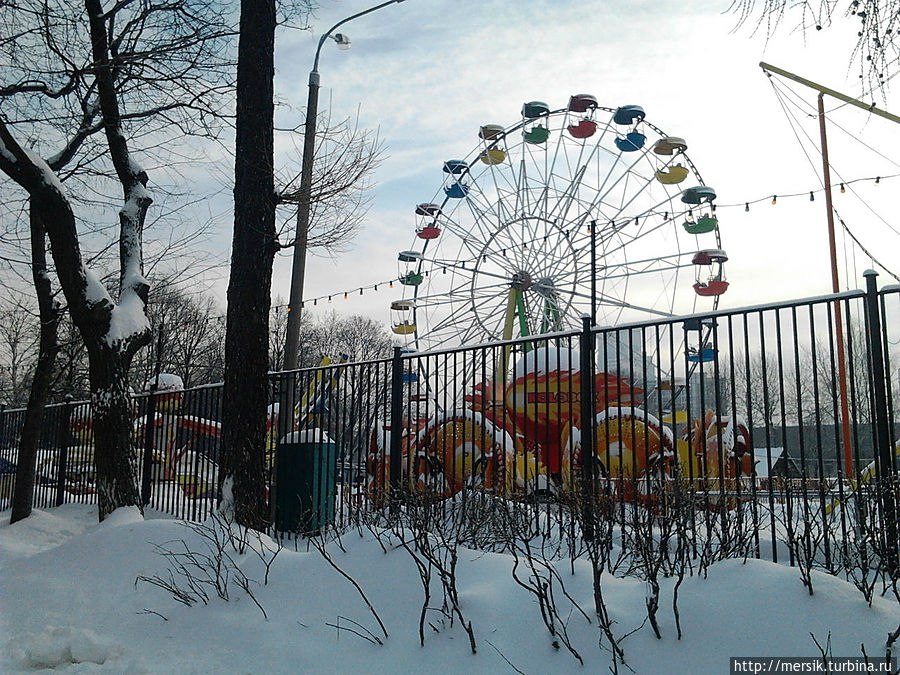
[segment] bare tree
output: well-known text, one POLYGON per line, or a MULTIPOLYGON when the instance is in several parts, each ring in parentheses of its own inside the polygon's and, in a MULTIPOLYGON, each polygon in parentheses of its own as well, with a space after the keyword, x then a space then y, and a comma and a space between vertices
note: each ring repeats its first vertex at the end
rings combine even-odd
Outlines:
POLYGON ((34 336, 37 323, 32 309, 25 306, 22 300, 10 298, 0 304, 0 365, 0 389, 3 393, 3 398, 8 405, 19 406, 25 402, 31 377, 35 366, 34 352, 36 347, 34 336))
MULTIPOLYGON (((308 249, 335 252, 346 249, 359 230, 371 206, 371 176, 383 160, 383 148, 377 133, 359 128, 357 119, 346 119, 337 123, 331 122, 329 113, 323 113, 319 122, 315 149, 311 189, 308 237, 306 245, 308 249)), ((300 168, 289 165, 280 174, 291 176, 278 189, 282 204, 293 206, 294 213, 300 200, 300 168)), ((296 142, 303 127, 297 126, 290 137, 296 142)), ((283 247, 292 248, 297 242, 291 238, 283 247)))
POLYGON ((136 362, 134 388, 143 387, 153 374, 157 358, 163 372, 172 373, 180 376, 186 388, 221 381, 224 370, 224 314, 213 295, 202 292, 190 293, 177 284, 165 280, 157 284, 150 296, 147 309, 158 343, 162 348, 160 353, 145 351, 141 360, 136 362))
POLYGON ((857 41, 850 55, 850 62, 858 64, 860 79, 865 81, 871 90, 882 88, 900 62, 900 42, 897 37, 900 32, 900 0, 848 0, 841 2, 834 0, 805 1, 797 0, 733 0, 729 11, 738 15, 738 26, 753 25, 755 31, 765 30, 767 37, 771 37, 787 18, 795 19, 794 28, 804 33, 811 30, 820 31, 831 27, 834 20, 852 20, 858 24, 857 41))
POLYGON ((25 2, 0 6, 0 24, 5 30, 0 46, 12 67, 7 70, 8 84, 0 86, 5 115, 0 120, 0 170, 28 194, 33 223, 40 222, 49 237, 56 273, 71 316, 88 350, 94 419, 95 459, 101 520, 118 506, 140 505, 132 463, 130 403, 127 393, 127 373, 134 356, 151 338, 145 310, 149 285, 144 275, 143 233, 151 200, 147 172, 135 161, 132 142, 138 128, 146 147, 162 151, 167 130, 174 129, 181 133, 210 133, 209 116, 215 114, 214 99, 230 85, 223 65, 221 40, 229 34, 226 24, 209 19, 218 16, 207 3, 179 0, 159 5, 151 0, 115 3, 104 9, 101 0, 85 0, 82 8, 67 2, 25 2), (95 207, 93 193, 78 179, 63 187, 62 179, 75 176, 74 169, 62 170, 71 163, 77 170, 90 166, 92 177, 113 175, 121 193, 117 237, 119 271, 117 287, 111 295, 85 261, 75 213, 79 202, 95 207))

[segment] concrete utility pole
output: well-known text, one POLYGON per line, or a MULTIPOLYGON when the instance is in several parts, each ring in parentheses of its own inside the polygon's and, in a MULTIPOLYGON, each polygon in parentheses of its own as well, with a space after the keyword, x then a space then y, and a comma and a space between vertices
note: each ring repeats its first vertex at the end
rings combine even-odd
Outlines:
POLYGON ((318 42, 312 69, 309 74, 307 103, 297 218, 297 226, 292 265, 292 272, 286 333, 284 370, 294 370, 298 366, 300 326, 308 237, 312 175, 315 148, 318 99, 320 79, 318 68, 321 49, 326 40, 330 38, 342 49, 348 49, 351 41, 345 34, 333 32, 339 27, 355 19, 392 4, 397 4, 405 0, 388 0, 388 1, 352 15, 340 21, 323 33, 318 42))

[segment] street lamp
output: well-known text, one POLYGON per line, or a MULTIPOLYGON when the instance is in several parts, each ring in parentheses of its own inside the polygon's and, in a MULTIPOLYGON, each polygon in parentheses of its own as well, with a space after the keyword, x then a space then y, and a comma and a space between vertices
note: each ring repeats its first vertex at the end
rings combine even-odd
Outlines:
POLYGON ((297 219, 296 237, 294 247, 285 350, 285 370, 297 369, 298 357, 301 313, 308 237, 312 174, 315 144, 319 82, 318 64, 321 50, 326 39, 332 38, 340 49, 349 49, 350 41, 346 34, 333 32, 339 27, 350 21, 392 4, 403 2, 405 0, 389 0, 346 18, 335 24, 320 37, 316 51, 312 70, 309 75, 307 110, 306 115, 297 219))

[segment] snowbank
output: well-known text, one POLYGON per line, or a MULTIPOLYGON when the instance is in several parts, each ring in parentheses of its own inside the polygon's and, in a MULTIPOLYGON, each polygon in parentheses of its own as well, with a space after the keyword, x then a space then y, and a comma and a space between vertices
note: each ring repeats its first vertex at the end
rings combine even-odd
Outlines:
MULTIPOLYGON (((471 655, 465 633, 432 611, 423 649, 418 640, 418 616, 424 595, 411 557, 399 545, 382 548, 369 531, 349 534, 327 549, 337 565, 360 585, 387 628, 386 639, 356 589, 314 550, 283 550, 271 567, 268 584, 251 586, 269 618, 241 591, 234 588, 229 603, 214 596, 207 605, 184 606, 155 585, 134 582, 138 576, 166 575, 167 564, 156 548, 202 550, 204 539, 175 520, 137 518, 130 510, 117 511, 112 522, 96 525, 96 509, 75 505, 36 514, 16 525, 0 524, 0 672, 135 673, 374 673, 490 674, 512 672, 508 662, 525 673, 606 673, 610 654, 598 647, 599 630, 557 589, 556 600, 572 641, 586 662, 582 668, 565 649, 555 649, 533 597, 516 584, 511 575, 513 560, 507 555, 459 549, 457 575, 462 608, 475 633, 479 653, 471 655), (352 633, 379 635, 383 646, 352 633)), ((660 615, 661 641, 645 626, 622 642, 629 666, 638 674, 727 673, 729 656, 819 655, 810 633, 824 643, 830 633, 834 656, 860 655, 860 643, 870 655, 883 654, 884 635, 898 623, 898 603, 877 597, 870 609, 854 586, 833 577, 814 572, 815 596, 809 597, 797 570, 765 561, 715 563, 707 579, 688 577, 678 592, 684 639, 677 641, 671 608, 672 580, 663 580, 660 615)), ((616 635, 638 628, 645 618, 643 581, 605 576, 602 587, 616 635)), ((555 565, 569 595, 592 618, 591 572, 584 560, 555 565)), ((229 553, 246 576, 261 582, 266 570, 253 550, 242 555, 229 553)), ((265 537, 258 546, 274 545, 265 537)))

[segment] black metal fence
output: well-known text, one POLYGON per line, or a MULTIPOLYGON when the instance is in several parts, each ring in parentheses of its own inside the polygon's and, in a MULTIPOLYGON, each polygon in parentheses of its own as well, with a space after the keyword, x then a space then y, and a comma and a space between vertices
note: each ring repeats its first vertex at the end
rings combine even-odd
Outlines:
MULTIPOLYGON (((692 530, 739 526, 752 533, 752 554, 795 560, 798 531, 827 559, 849 546, 866 522, 873 522, 887 549, 897 553, 896 492, 882 486, 896 484, 897 366, 900 331, 900 287, 877 290, 872 275, 867 290, 783 303, 606 328, 585 327, 579 332, 541 335, 507 342, 420 353, 396 350, 392 359, 329 366, 272 375, 268 460, 271 518, 280 530, 304 530, 394 508, 411 498, 452 505, 478 492, 528 508, 550 529, 589 504, 625 519, 635 508, 659 513, 676 493, 689 506, 692 530), (296 453, 307 453, 311 461, 295 463, 296 453)), ((135 396, 135 464, 146 504, 179 517, 203 520, 215 506, 221 491, 220 385, 135 396)), ((47 407, 38 457, 34 505, 41 507, 94 500, 90 406, 85 401, 47 407)), ((4 410, 0 416, 0 508, 9 507, 23 410, 4 410)))

